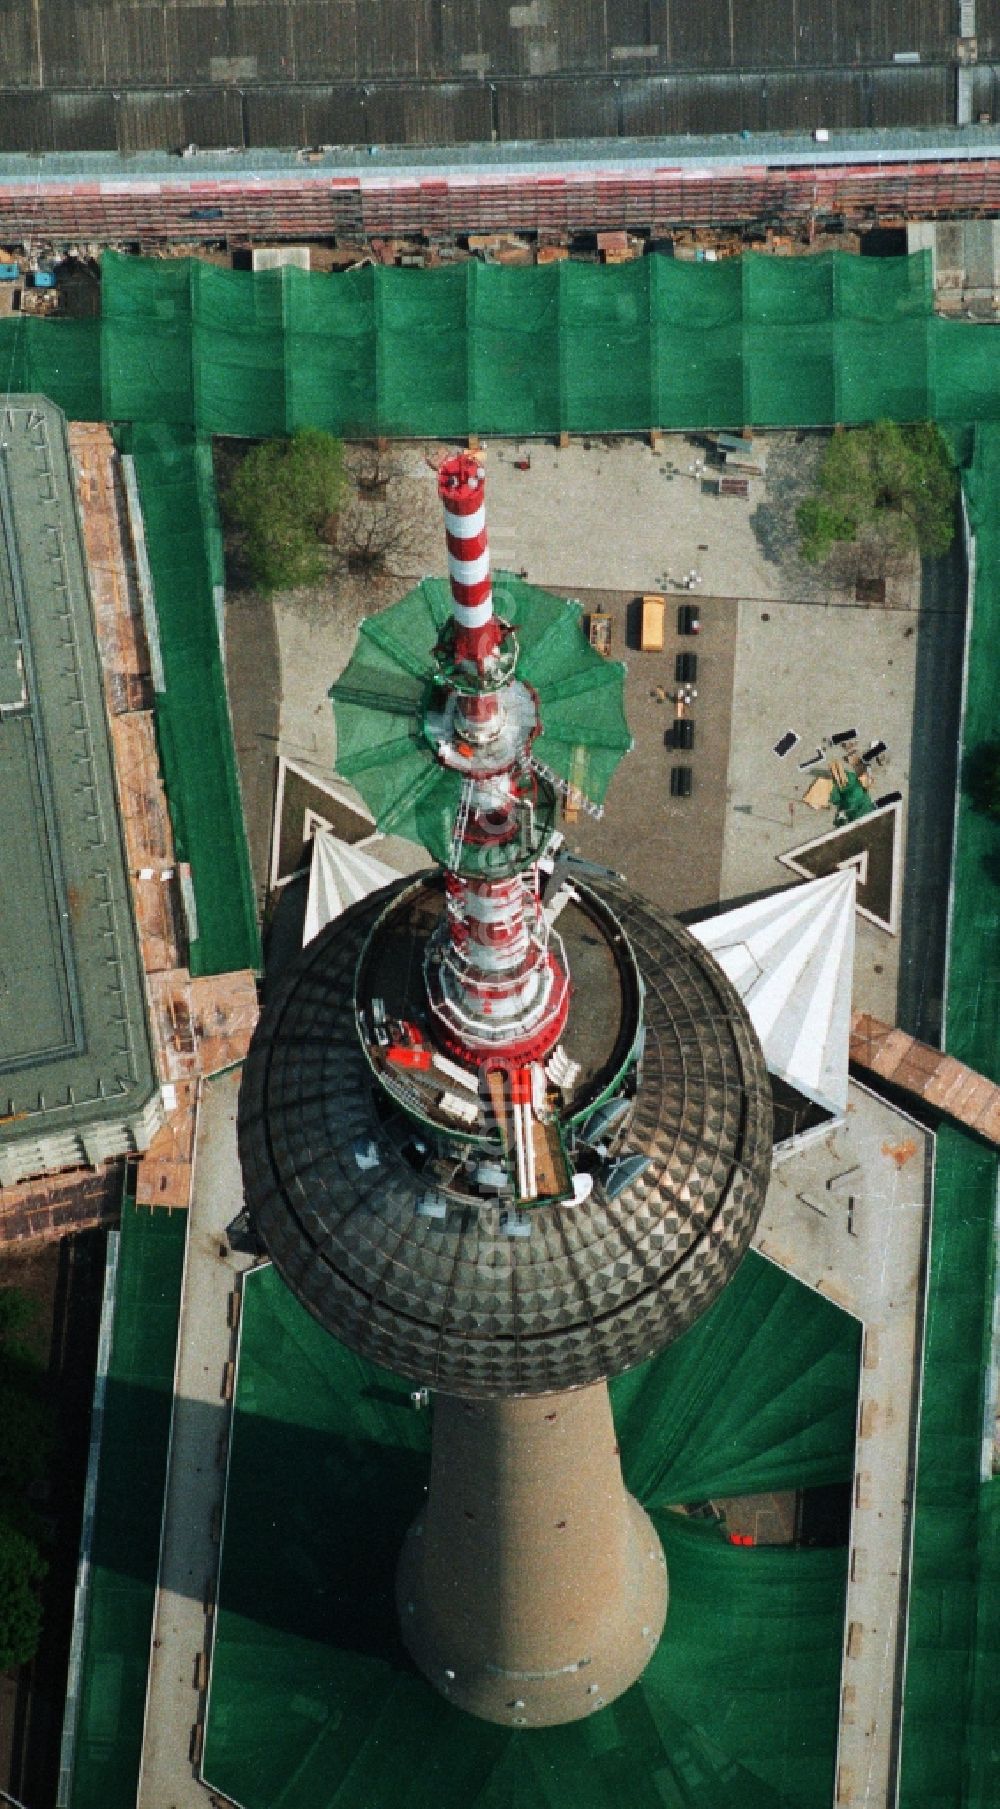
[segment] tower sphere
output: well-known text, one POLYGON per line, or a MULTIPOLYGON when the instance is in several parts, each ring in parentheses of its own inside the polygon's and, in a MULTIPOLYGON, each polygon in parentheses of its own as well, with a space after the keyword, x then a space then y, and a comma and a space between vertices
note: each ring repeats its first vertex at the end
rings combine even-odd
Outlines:
POLYGON ((609 880, 572 878, 575 895, 557 920, 575 987, 562 1047, 581 1070, 561 1109, 580 1197, 533 1204, 511 1226, 512 1194, 488 1094, 472 1130, 433 1103, 453 1085, 447 1070, 427 1070, 438 1085, 417 1096, 420 1069, 394 1068, 368 1033, 375 999, 398 1024, 421 1012, 422 961, 447 906, 440 876, 429 874, 358 903, 310 944, 263 1015, 245 1069, 240 1108, 240 1139, 247 1199, 256 1229, 290 1287, 327 1329, 360 1354, 420 1384, 471 1397, 564 1390, 619 1372, 652 1356, 691 1324, 723 1287, 746 1250, 763 1198, 770 1158, 770 1085, 757 1039, 740 1001, 716 962, 682 926, 609 880))

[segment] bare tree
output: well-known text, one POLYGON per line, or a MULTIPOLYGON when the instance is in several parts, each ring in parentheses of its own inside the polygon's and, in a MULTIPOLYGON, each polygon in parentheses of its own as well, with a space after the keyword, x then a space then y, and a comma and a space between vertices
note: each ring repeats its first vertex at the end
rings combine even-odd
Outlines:
POLYGON ((422 487, 408 473, 402 456, 377 442, 350 449, 347 456, 349 490, 338 512, 335 531, 336 550, 349 571, 376 580, 381 576, 404 576, 418 569, 425 562, 427 537, 425 499, 422 487))

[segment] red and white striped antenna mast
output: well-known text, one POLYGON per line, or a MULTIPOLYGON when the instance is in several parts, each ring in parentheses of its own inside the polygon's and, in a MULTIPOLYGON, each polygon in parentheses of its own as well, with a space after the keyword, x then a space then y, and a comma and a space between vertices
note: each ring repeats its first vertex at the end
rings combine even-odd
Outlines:
POLYGON ((484 468, 472 454, 458 453, 441 462, 437 484, 444 507, 453 616, 449 669, 453 686, 445 729, 437 739, 438 759, 464 775, 445 878, 448 906, 445 932, 432 944, 427 967, 429 1003, 443 1038, 455 1054, 476 1065, 514 1069, 547 1057, 560 1038, 568 1013, 570 977, 549 945, 548 927, 540 898, 536 838, 532 832, 534 776, 529 748, 540 727, 535 693, 513 677, 513 630, 495 614, 486 523, 484 468))

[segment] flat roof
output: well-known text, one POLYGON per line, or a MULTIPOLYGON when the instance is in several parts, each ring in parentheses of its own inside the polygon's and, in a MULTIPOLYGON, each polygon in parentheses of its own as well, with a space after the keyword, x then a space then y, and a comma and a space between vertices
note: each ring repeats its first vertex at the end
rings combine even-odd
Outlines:
POLYGON ((129 1116, 149 1100, 156 1086, 118 813, 100 666, 61 411, 42 397, 26 396, 5 402, 0 423, 0 745, 5 781, 0 790, 0 846, 3 850, 4 909, 0 914, 0 1145, 129 1116))
MULTIPOLYGON (((5 79, 12 85, 38 90, 185 87, 195 83, 245 88, 269 81, 455 81, 473 78, 683 72, 761 67, 787 70, 890 63, 898 56, 932 65, 953 59, 958 25, 953 0, 918 0, 904 9, 830 8, 824 0, 763 0, 751 10, 704 6, 697 0, 674 0, 669 8, 622 0, 601 8, 580 0, 510 6, 507 0, 473 0, 443 11, 430 0, 280 0, 217 9, 170 0, 152 10, 141 0, 101 0, 88 10, 93 25, 85 31, 73 0, 12 0, 4 46, 5 79)), ((997 54, 998 0, 978 0, 974 28, 982 61, 997 54)))

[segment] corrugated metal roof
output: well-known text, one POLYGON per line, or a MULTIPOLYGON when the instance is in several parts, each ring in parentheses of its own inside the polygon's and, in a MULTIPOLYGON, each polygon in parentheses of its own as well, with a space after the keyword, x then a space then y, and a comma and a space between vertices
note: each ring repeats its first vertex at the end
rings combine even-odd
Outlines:
POLYGON ((242 142, 243 130, 242 110, 239 95, 235 90, 218 88, 180 92, 148 91, 122 94, 117 107, 118 132, 121 149, 127 152, 141 150, 153 142, 175 149, 192 142, 207 148, 220 148, 242 142))
MULTIPOLYGON (((0 14, 0 64, 8 82, 63 87, 213 83, 228 74, 236 81, 365 80, 392 81, 614 73, 630 76, 671 71, 843 66, 891 61, 897 54, 918 53, 925 62, 952 58, 957 28, 954 0, 896 0, 890 8, 846 0, 834 10, 827 0, 758 0, 753 6, 734 0, 619 0, 600 8, 588 0, 464 0, 276 0, 218 5, 131 1, 80 6, 73 0, 13 0, 0 14), (34 35, 37 16, 41 38, 41 69, 34 35)), ((979 0, 979 54, 990 54, 998 36, 999 0, 979 0)))
POLYGON ((483 84, 437 84, 425 83, 373 88, 362 96, 367 143, 395 143, 475 142, 490 139, 492 120, 490 92, 483 84))
POLYGON ((955 100, 955 75, 952 69, 941 65, 917 68, 897 67, 870 72, 872 91, 872 108, 870 120, 862 122, 877 127, 890 127, 897 122, 904 107, 906 123, 932 125, 938 120, 954 116, 955 100))
POLYGON ((243 102, 246 141, 249 146, 287 145, 296 146, 326 143, 364 144, 366 131, 363 98, 359 88, 326 89, 322 90, 247 90, 243 102))
POLYGON ((0 151, 21 152, 42 152, 54 148, 51 97, 46 93, 11 93, 0 98, 0 151))
POLYGON ((109 93, 55 93, 49 97, 52 140, 58 150, 100 150, 114 147, 116 143, 116 112, 114 100, 109 93))
POLYGON ((976 0, 975 19, 978 54, 983 60, 1000 55, 1000 0, 976 0))
POLYGON ((0 10, 0 69, 4 74, 4 80, 12 84, 39 84, 38 58, 32 17, 26 5, 18 11, 0 10))
POLYGON ((498 86, 498 132, 503 140, 573 138, 590 129, 606 137, 615 137, 619 134, 618 89, 611 77, 572 80, 558 79, 510 82, 498 86))
MULTIPOLYGON (((0 119, 0 149, 31 151, 115 146, 130 152, 166 147, 186 137, 203 144, 397 143, 454 145, 509 140, 800 129, 816 117, 837 126, 947 124, 955 119, 955 0, 896 0, 891 8, 854 0, 756 0, 616 0, 600 8, 588 0, 230 0, 227 5, 135 0, 82 5, 66 0, 0 0, 0 73, 10 88, 101 95, 95 108, 73 99, 61 112, 6 99, 0 119), (893 57, 912 53, 922 62, 893 66, 893 57)), ((1000 54, 1000 0, 978 0, 979 55, 1000 54)), ((981 66, 974 71, 975 111, 995 112, 990 80, 981 66)))
MULTIPOLYGON (((189 141, 208 149, 231 146, 295 148, 318 144, 432 147, 500 143, 603 140, 743 133, 801 133, 822 125, 835 129, 943 126, 954 118, 954 68, 942 64, 861 69, 781 70, 634 76, 540 77, 514 79, 308 85, 219 81, 209 85, 0 92, 0 154, 117 149, 128 154, 175 149, 189 141)), ((973 110, 1000 120, 1000 97, 993 68, 981 65, 974 70, 973 110)), ((191 28, 196 38, 203 27, 196 17, 191 28)))

